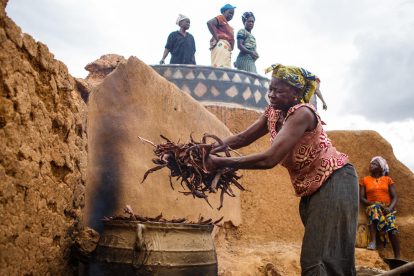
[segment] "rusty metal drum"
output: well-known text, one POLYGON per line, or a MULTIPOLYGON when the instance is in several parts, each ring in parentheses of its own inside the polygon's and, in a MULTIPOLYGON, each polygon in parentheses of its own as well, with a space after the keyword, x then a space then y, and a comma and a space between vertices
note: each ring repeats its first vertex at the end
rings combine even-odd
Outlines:
POLYGON ((195 275, 216 276, 218 272, 217 257, 211 234, 214 226, 164 223, 143 223, 135 221, 104 221, 104 231, 97 246, 94 258, 91 262, 88 271, 88 275, 156 275, 186 276, 195 275))

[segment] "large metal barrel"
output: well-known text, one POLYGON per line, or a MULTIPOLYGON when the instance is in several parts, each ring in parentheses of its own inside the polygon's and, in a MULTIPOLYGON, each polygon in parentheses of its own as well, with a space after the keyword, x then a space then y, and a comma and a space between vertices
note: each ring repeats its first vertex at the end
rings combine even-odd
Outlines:
POLYGON ((94 258, 90 264, 88 274, 93 275, 160 275, 183 276, 197 275, 214 276, 218 274, 217 257, 211 235, 214 226, 180 224, 166 223, 144 223, 133 221, 104 221, 104 230, 97 247, 94 258))

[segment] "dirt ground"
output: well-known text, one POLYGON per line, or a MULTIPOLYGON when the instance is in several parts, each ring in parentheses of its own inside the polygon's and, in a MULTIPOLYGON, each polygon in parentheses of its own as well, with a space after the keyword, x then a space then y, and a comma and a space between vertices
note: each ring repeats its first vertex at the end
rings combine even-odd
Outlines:
MULTIPOLYGON (((291 244, 280 243, 277 241, 272 241, 265 243, 249 243, 248 237, 233 240, 228 238, 225 233, 220 233, 215 242, 218 257, 219 267, 219 276, 229 276, 266 275, 266 268, 270 264, 275 266, 281 275, 290 276, 300 275, 301 271, 300 266, 300 257, 301 243, 291 244)), ((379 255, 377 251, 369 251, 365 249, 356 248, 356 266, 362 266, 380 269, 381 270, 389 270, 387 265, 379 255)))

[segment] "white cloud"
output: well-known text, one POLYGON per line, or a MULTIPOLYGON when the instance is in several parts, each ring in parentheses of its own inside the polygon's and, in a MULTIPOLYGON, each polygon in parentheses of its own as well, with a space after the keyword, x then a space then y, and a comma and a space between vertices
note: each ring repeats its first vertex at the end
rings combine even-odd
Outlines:
POLYGON ((348 88, 350 97, 345 104, 349 111, 355 114, 359 114, 373 121, 381 122, 388 122, 399 121, 414 117, 412 106, 414 102, 414 79, 411 72, 414 72, 414 36, 412 32, 414 25, 414 20, 405 26, 391 30, 383 30, 376 32, 366 32, 358 35, 355 40, 355 45, 358 50, 358 58, 351 63, 349 75, 351 79, 350 84, 348 88))

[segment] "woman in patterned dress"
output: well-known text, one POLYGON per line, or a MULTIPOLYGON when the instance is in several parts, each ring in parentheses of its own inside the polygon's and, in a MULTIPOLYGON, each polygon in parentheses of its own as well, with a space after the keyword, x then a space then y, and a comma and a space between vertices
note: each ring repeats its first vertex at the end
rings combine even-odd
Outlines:
POLYGON ((301 259, 302 275, 355 275, 355 245, 359 203, 358 196, 358 179, 353 165, 349 163, 348 156, 337 151, 323 130, 321 120, 313 106, 308 103, 315 90, 316 80, 314 75, 303 68, 274 64, 265 72, 273 72, 268 94, 270 105, 255 123, 241 133, 228 137, 223 140, 231 149, 237 149, 248 145, 270 132, 271 145, 265 152, 239 157, 224 158, 212 155, 207 159, 206 165, 209 172, 221 168, 248 169, 270 169, 279 164, 287 168, 296 194, 301 200, 299 206, 299 213, 305 229, 302 246, 301 259))
POLYGON ((215 67, 227 68, 231 68, 231 53, 234 47, 234 32, 232 27, 227 22, 231 21, 234 15, 234 11, 235 7, 229 4, 224 5, 220 11, 222 15, 217 16, 208 21, 207 24, 209 30, 213 37, 210 41, 211 59, 211 65, 215 67))
POLYGON ((255 18, 252 12, 245 12, 242 17, 242 20, 244 25, 244 29, 240 29, 237 35, 237 44, 240 51, 235 63, 234 64, 237 69, 246 71, 250 72, 257 73, 255 62, 259 57, 257 50, 256 41, 255 37, 251 34, 255 22, 255 18))
POLYGON ((366 206, 366 213, 369 220, 371 239, 367 249, 372 250, 376 250, 376 236, 378 230, 379 232, 381 241, 384 243, 384 249, 391 239, 391 241, 395 257, 396 258, 400 258, 400 249, 399 234, 397 226, 395 222, 395 215, 396 211, 395 206, 397 202, 397 198, 393 180, 388 176, 389 168, 385 159, 380 156, 377 156, 372 159, 369 167, 370 175, 363 178, 360 182, 360 202, 366 206))

